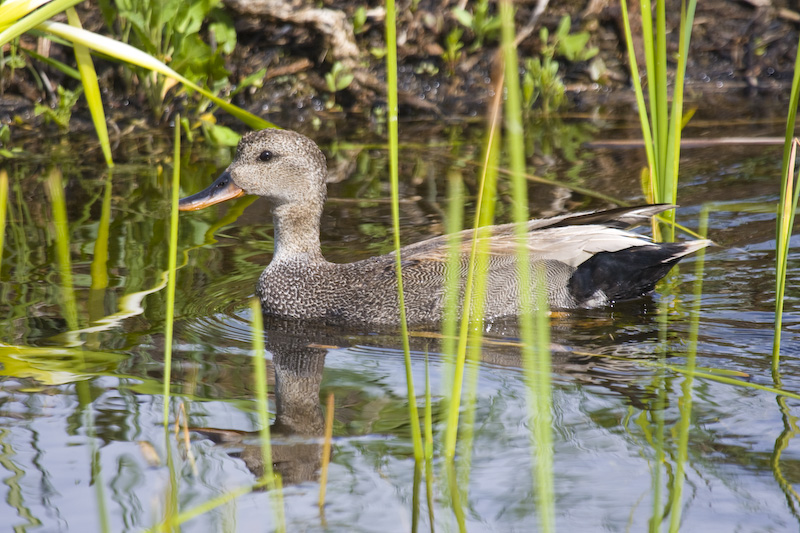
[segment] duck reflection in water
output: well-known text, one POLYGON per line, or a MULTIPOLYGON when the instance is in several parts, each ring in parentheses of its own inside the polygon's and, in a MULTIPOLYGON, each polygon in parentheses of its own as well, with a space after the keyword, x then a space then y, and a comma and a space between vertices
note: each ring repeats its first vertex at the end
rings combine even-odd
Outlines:
MULTIPOLYGON (((275 381, 270 389, 275 401, 275 419, 270 429, 274 471, 281 475, 284 485, 318 480, 322 458, 324 431, 323 403, 320 398, 325 359, 331 349, 356 345, 368 347, 372 345, 387 357, 397 356, 402 346, 401 340, 393 330, 344 328, 315 321, 287 320, 264 315, 265 347, 272 357, 275 381)), ((556 380, 598 385, 627 398, 629 403, 641 409, 651 409, 652 392, 645 377, 647 372, 634 359, 596 357, 574 352, 568 346, 582 346, 582 352, 625 355, 620 350, 636 350, 647 345, 658 327, 655 314, 647 311, 654 301, 646 298, 618 306, 618 317, 604 309, 554 317, 552 321, 552 365, 556 380), (637 327, 623 327, 626 320, 635 323, 637 327), (602 330, 608 330, 609 335, 599 335, 602 330)), ((514 338, 518 333, 516 321, 494 322, 480 349, 481 364, 502 368, 522 374, 521 352, 514 338)), ((191 428, 229 450, 229 455, 241 459, 257 479, 264 474, 259 432, 207 428, 191 428)), ((430 355, 432 366, 447 370, 450 366, 443 364, 442 339, 436 331, 416 330, 410 335, 411 352, 430 355)), ((364 413, 358 410, 359 398, 336 397, 336 419, 340 424, 359 419, 363 422, 364 413)), ((434 390, 434 425, 439 421, 437 416, 439 400, 434 390)), ((647 353, 636 352, 635 357, 650 357, 647 353)), ((363 391, 355 390, 353 394, 360 395, 363 391)))
MULTIPOLYGON (((334 336, 318 325, 311 327, 301 321, 291 321, 264 316, 265 348, 272 354, 272 364, 275 375, 275 383, 269 392, 274 393, 276 410, 274 422, 270 428, 274 472, 280 474, 285 485, 294 484, 317 479, 322 456, 322 445, 324 434, 324 418, 319 398, 325 358, 332 341, 342 341, 342 335, 334 336)), ((259 432, 247 432, 207 428, 192 428, 196 432, 201 433, 217 443, 233 450, 230 455, 242 459, 250 471, 259 478, 263 475, 264 469, 259 432)))

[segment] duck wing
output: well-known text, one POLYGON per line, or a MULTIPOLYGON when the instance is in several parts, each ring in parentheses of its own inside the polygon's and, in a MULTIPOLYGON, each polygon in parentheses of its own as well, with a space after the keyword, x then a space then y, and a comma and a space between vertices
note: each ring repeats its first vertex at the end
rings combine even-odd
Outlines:
MULTIPOLYGON (((527 232, 522 238, 528 250, 532 268, 543 267, 551 306, 564 308, 593 307, 636 297, 653 290, 654 286, 681 258, 710 244, 707 239, 678 243, 655 243, 647 236, 629 232, 626 228, 649 221, 652 216, 675 206, 661 204, 570 215, 527 222, 527 232)), ((520 239, 516 234, 514 223, 484 228, 477 245, 488 252, 488 260, 482 263, 488 272, 496 315, 513 314, 518 280, 516 256, 520 239), (499 303, 497 295, 509 295, 499 303)), ((406 247, 402 251, 404 265, 428 269, 447 261, 449 251, 448 240, 454 236, 442 236, 406 247)), ((459 240, 460 266, 462 277, 466 271, 472 244, 473 230, 466 230, 454 235, 459 240)))
MULTIPOLYGON (((563 215, 551 218, 530 220, 526 224, 526 238, 532 259, 551 259, 562 260, 572 266, 576 266, 594 254, 603 251, 614 251, 651 242, 647 237, 626 232, 621 229, 649 222, 653 215, 675 207, 669 203, 631 207, 625 207, 596 212, 591 212, 563 215)), ((404 261, 424 260, 445 261, 449 250, 448 242, 460 242, 461 254, 469 254, 475 229, 468 229, 451 235, 443 235, 406 246, 400 251, 404 261)), ((518 240, 515 234, 516 223, 509 223, 481 229, 481 240, 489 239, 489 255, 512 255, 516 253, 518 240)))

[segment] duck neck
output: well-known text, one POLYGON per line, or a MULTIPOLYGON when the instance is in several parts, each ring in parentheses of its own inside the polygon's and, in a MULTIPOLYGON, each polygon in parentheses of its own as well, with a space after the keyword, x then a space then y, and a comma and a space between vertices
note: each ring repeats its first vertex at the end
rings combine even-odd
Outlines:
POLYGON ((311 262, 324 261, 320 247, 319 231, 322 209, 315 206, 301 205, 294 203, 287 203, 274 207, 273 214, 275 233, 275 243, 272 263, 278 264, 290 261, 311 262))

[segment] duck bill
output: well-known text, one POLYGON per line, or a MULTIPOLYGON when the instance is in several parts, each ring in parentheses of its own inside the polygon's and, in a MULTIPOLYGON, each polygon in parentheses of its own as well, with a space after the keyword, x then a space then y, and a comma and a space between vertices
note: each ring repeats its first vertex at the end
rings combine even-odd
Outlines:
POLYGON ((195 194, 179 200, 179 210, 184 211, 189 211, 198 210, 228 200, 242 196, 246 193, 234 183, 229 172, 225 171, 207 188, 195 194))

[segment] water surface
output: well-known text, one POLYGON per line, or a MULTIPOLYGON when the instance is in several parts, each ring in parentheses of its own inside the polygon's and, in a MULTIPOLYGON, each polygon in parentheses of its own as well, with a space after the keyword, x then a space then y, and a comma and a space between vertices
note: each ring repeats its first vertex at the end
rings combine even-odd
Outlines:
MULTIPOLYGON (((253 378, 249 297, 273 246, 270 214, 264 200, 242 199, 233 204, 181 216, 171 421, 183 406, 188 417, 189 449, 181 436, 163 434, 162 397, 170 160, 169 133, 120 144, 115 155, 118 166, 109 178, 80 139, 58 139, 4 164, 11 176, 9 216, 0 272, 0 465, 0 522, 20 531, 138 531, 157 525, 171 509, 190 510, 232 490, 253 485, 262 472, 253 378), (74 300, 67 290, 59 266, 53 210, 46 187, 54 166, 64 174, 74 300), (107 225, 103 216, 104 194, 110 179, 107 225)), ((700 301, 694 295, 696 258, 685 261, 652 296, 604 309, 551 316, 556 524, 561 531, 643 531, 654 516, 654 499, 667 503, 675 475, 676 435, 684 375, 663 366, 685 364, 692 312, 699 306, 698 366, 723 370, 752 383, 775 386, 770 364, 774 299, 774 214, 769 211, 778 198, 781 147, 729 145, 686 150, 683 155, 678 221, 695 230, 704 207, 708 209, 710 235, 719 245, 706 252, 700 301), (665 422, 665 461, 660 464, 654 432, 660 419, 665 422)), ((401 342, 393 333, 268 320, 266 324, 274 462, 284 481, 283 500, 288 531, 411 531, 414 470, 401 342), (336 400, 333 446, 324 514, 317 508, 324 402, 330 393, 336 400)), ((684 531, 784 531, 797 529, 800 446, 795 442, 797 401, 750 388, 696 378, 682 513, 684 531)), ((536 522, 528 394, 513 328, 492 327, 477 362, 474 439, 471 448, 461 443, 457 465, 468 531, 529 531, 536 522)), ((311 132, 329 154, 332 177, 322 230, 323 252, 332 261, 350 261, 391 250, 386 159, 378 145, 363 145, 363 131, 326 141, 326 132, 311 132)), ((460 175, 468 190, 467 220, 472 214, 482 131, 475 126, 403 125, 401 237, 405 244, 444 232, 448 176, 460 175)), ((581 147, 587 141, 634 135, 632 124, 593 118, 530 133, 529 166, 537 175, 634 203, 643 202, 639 182, 642 154, 635 148, 581 147)), ((440 454, 450 366, 435 335, 412 336, 412 368, 421 406, 426 354, 429 358, 437 449, 434 512, 437 530, 458 530, 440 454)), ((258 488, 183 524, 183 532, 273 530, 270 492, 258 488)), ((780 387, 800 392, 799 254, 790 253, 780 387)), ((612 206, 607 202, 559 186, 530 183, 532 216, 612 206)), ((231 152, 195 145, 181 162, 183 193, 204 188, 229 161, 231 152)), ((740 134, 741 126, 700 125, 686 134, 701 137, 740 134)), ((497 221, 508 221, 508 184, 501 184, 497 221)), ((780 125, 767 123, 749 135, 780 135, 780 125)), ((421 496, 420 530, 430 530, 425 495, 421 496)))

